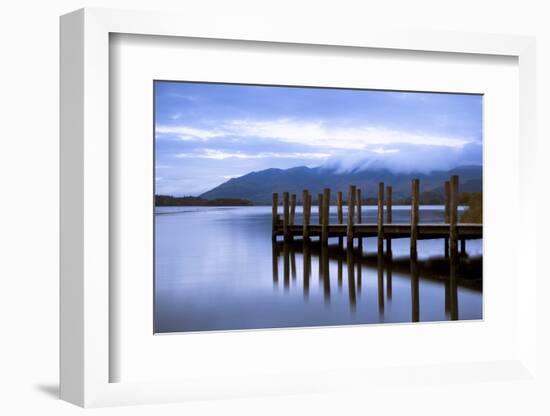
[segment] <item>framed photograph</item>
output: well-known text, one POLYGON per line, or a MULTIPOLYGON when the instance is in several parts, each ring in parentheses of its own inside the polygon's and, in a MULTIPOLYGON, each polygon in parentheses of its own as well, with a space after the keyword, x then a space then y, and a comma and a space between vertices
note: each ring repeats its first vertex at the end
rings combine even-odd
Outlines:
POLYGON ((536 218, 527 216, 534 159, 534 39, 501 35, 366 31, 360 34, 287 30, 269 24, 234 33, 230 22, 206 28, 185 15, 86 9, 61 17, 61 398, 84 407, 228 397, 370 389, 399 380, 402 388, 452 380, 470 382, 534 379, 535 366, 536 269, 526 242, 535 240, 536 218), (522 219, 515 227, 510 218, 522 219))

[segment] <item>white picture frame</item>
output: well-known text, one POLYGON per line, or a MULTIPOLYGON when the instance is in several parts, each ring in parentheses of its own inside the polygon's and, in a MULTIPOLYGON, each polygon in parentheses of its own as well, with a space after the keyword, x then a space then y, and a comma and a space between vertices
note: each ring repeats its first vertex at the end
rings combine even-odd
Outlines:
MULTIPOLYGON (((237 29, 223 19, 207 27, 186 15, 100 9, 83 9, 61 17, 61 359, 61 398, 81 406, 97 406, 178 401, 200 398, 237 397, 265 394, 316 392, 374 385, 381 380, 406 379, 407 370, 370 367, 368 373, 347 368, 335 369, 331 376, 321 380, 316 373, 298 375, 284 372, 261 379, 253 379, 227 373, 221 374, 217 378, 195 377, 182 381, 138 382, 110 382, 109 365, 117 358, 110 349, 110 291, 114 291, 109 279, 111 265, 109 248, 110 234, 110 172, 113 168, 109 155, 109 37, 112 33, 235 40, 343 47, 373 48, 467 54, 500 55, 517 57, 519 69, 519 133, 520 143, 519 212, 527 212, 533 196, 531 176, 535 168, 535 43, 533 38, 502 35, 382 31, 377 29, 344 32, 284 30, 276 24, 257 23, 237 29)), ((488 377, 524 380, 536 375, 536 305, 534 301, 537 276, 533 251, 524 243, 536 241, 536 220, 535 216, 521 215, 518 234, 518 269, 524 274, 517 295, 519 328, 517 354, 499 362, 441 363, 438 367, 418 365, 418 377, 428 379, 442 371, 446 377, 475 383, 488 377)), ((312 337, 312 333, 304 333, 302 337, 312 337)))

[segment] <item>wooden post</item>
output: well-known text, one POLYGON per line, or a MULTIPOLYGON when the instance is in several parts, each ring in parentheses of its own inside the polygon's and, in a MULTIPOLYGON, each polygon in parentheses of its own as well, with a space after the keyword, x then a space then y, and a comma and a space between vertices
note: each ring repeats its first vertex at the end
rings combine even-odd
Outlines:
POLYGON ((295 217, 296 199, 296 195, 294 194, 291 195, 290 204, 290 225, 294 225, 295 223, 295 217))
POLYGON ((347 247, 352 248, 353 246, 353 241, 354 211, 355 201, 356 187, 352 184, 349 189, 348 202, 348 208, 347 231, 347 247))
POLYGON ((449 231, 450 247, 450 251, 451 257, 456 256, 458 248, 457 245, 457 240, 458 236, 457 229, 458 215, 457 211, 459 188, 459 177, 455 175, 451 177, 450 188, 450 227, 449 231))
POLYGON ((357 223, 360 224, 362 223, 362 200, 361 189, 357 188, 356 192, 357 196, 357 202, 356 200, 357 210, 357 223))
POLYGON ((466 253, 466 241, 465 239, 461 239, 460 252, 461 256, 464 256, 466 253))
POLYGON ((411 205, 411 228, 410 243, 411 257, 416 256, 417 250, 418 229, 419 217, 419 179, 412 179, 411 205))
MULTIPOLYGON (((391 225, 392 221, 392 186, 387 186, 386 189, 386 223, 391 225)), ((386 238, 386 251, 391 254, 392 248, 391 243, 392 245, 392 241, 391 238, 386 238)))
POLYGON ((304 190, 303 193, 302 198, 303 220, 303 241, 306 242, 309 238, 309 227, 311 210, 310 209, 310 199, 308 190, 304 190))
POLYGON ((378 205, 377 220, 378 248, 378 254, 381 255, 383 251, 383 221, 384 217, 383 213, 384 197, 384 183, 380 181, 378 188, 378 205))
POLYGON ((321 226, 322 224, 322 213, 323 199, 323 195, 324 194, 320 193, 318 195, 318 222, 321 226))
MULTIPOLYGON (((338 224, 343 224, 343 217, 342 196, 342 192, 338 190, 337 195, 337 216, 338 224)), ((338 237, 338 243, 340 248, 344 247, 343 246, 343 237, 338 237)))
POLYGON ((330 218, 329 220, 330 206, 330 189, 325 187, 323 195, 323 210, 322 233, 322 245, 328 245, 329 224, 330 218))
POLYGON ((289 241, 290 239, 289 221, 290 217, 289 212, 289 193, 287 192, 283 192, 283 232, 285 241, 289 241))
POLYGON ((276 231, 278 223, 278 194, 273 192, 272 197, 272 240, 275 241, 276 239, 276 231))
MULTIPOLYGON (((357 188, 356 192, 356 196, 357 202, 356 200, 357 212, 357 224, 361 224, 362 222, 362 200, 361 189, 357 188)), ((363 249, 363 239, 360 237, 358 237, 358 248, 361 252, 363 249)))
MULTIPOLYGON (((450 224, 450 182, 445 180, 444 189, 444 220, 446 224, 450 224)), ((444 253, 445 257, 449 257, 449 238, 445 236, 444 243, 444 253)))

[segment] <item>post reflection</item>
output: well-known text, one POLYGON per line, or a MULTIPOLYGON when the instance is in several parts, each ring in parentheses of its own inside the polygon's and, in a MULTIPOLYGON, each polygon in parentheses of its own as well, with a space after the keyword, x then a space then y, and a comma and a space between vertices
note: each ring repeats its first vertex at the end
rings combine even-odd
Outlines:
POLYGON ((322 274, 323 288, 324 300, 326 304, 330 303, 330 274, 329 265, 328 246, 323 245, 321 253, 321 260, 322 268, 321 266, 322 274))
POLYGON ((351 311, 355 311, 357 303, 355 281, 354 271, 353 250, 351 246, 346 249, 346 259, 348 274, 348 292, 350 307, 351 311))
POLYGON ((295 250, 290 250, 291 269, 291 273, 292 279, 294 282, 296 279, 297 274, 296 269, 296 259, 295 250))
POLYGON ((385 304, 384 303, 384 264, 383 253, 380 251, 378 251, 377 258, 377 278, 378 300, 378 310, 380 319, 382 319, 384 315, 385 304))
POLYGON ((279 272, 278 270, 279 252, 277 244, 273 244, 272 247, 272 271, 273 283, 276 288, 278 285, 278 276, 279 272))
POLYGON ((342 291, 343 281, 343 262, 341 258, 338 258, 338 291, 339 293, 342 291))
POLYGON ((290 266, 289 253, 290 249, 289 244, 285 243, 284 242, 283 249, 283 262, 284 268, 283 266, 284 272, 284 287, 285 291, 289 291, 290 273, 290 266))
POLYGON ((303 248, 303 295, 306 300, 309 298, 310 274, 311 274, 311 256, 309 244, 304 243, 303 248))
MULTIPOLYGON (((471 280, 466 281, 462 274, 460 255, 450 252, 448 257, 419 259, 415 252, 411 252, 411 256, 394 257, 391 251, 370 253, 357 250, 351 246, 340 249, 337 244, 328 246, 309 242, 274 242, 272 248, 272 283, 276 290, 282 284, 285 293, 294 293, 298 290, 303 292, 303 299, 310 302, 313 297, 320 300, 326 305, 341 305, 343 300, 349 307, 349 311, 368 322, 381 322, 391 320, 394 313, 410 313, 410 321, 417 322, 421 321, 420 306, 420 281, 426 282, 425 297, 438 296, 444 305, 437 320, 459 320, 458 289, 466 284, 470 291, 476 289, 471 280), (366 300, 372 298, 377 298, 377 316, 369 316, 366 300), (392 298, 397 290, 410 296, 410 302, 392 303, 392 298), (331 262, 337 275, 337 293, 331 285, 331 262), (317 271, 317 267, 311 266, 318 261, 318 280, 313 276, 317 271), (279 276, 281 265, 282 260, 282 276, 279 276)), ((425 320, 433 320, 434 309, 426 305, 425 320)), ((469 259, 466 267, 472 267, 469 259)))
POLYGON ((411 254, 410 262, 411 288, 411 317, 412 322, 419 322, 420 313, 419 296, 419 275, 417 253, 413 251, 411 254))
POLYGON ((458 257, 458 253, 454 252, 454 254, 452 249, 451 254, 449 262, 449 293, 450 291, 449 298, 450 320, 459 320, 458 305, 458 292, 457 281, 458 257))
POLYGON ((390 300, 392 299, 392 294, 393 290, 392 286, 393 282, 392 283, 393 275, 392 277, 393 267, 393 258, 391 249, 391 245, 389 245, 389 249, 390 248, 386 254, 385 266, 386 270, 386 291, 387 299, 390 300))

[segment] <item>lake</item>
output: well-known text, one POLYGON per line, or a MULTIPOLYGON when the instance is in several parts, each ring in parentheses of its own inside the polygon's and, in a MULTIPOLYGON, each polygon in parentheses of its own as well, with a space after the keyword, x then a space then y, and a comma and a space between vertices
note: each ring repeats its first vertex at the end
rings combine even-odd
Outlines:
MULTIPOLYGON (((450 279, 449 261, 444 258, 444 240, 418 240, 418 261, 409 261, 409 239, 392 240, 392 255, 377 256, 375 238, 363 239, 362 250, 347 251, 338 248, 338 238, 331 238, 327 250, 315 242, 305 246, 298 238, 293 244, 271 243, 271 206, 252 206, 248 207, 155 207, 155 333, 317 326, 326 325, 368 324, 482 319, 482 240, 466 241, 466 255, 461 257, 456 278, 450 279)), ((444 206, 420 206, 420 222, 444 222, 444 206)), ((410 206, 393 206, 393 223, 410 223, 410 206)), ((362 209, 363 222, 375 223, 377 207, 368 205, 362 209)), ((311 223, 318 223, 316 208, 312 207, 311 223)), ((296 208, 296 223, 301 223, 301 206, 296 208)), ((336 206, 331 206, 331 222, 336 222, 336 206)))

